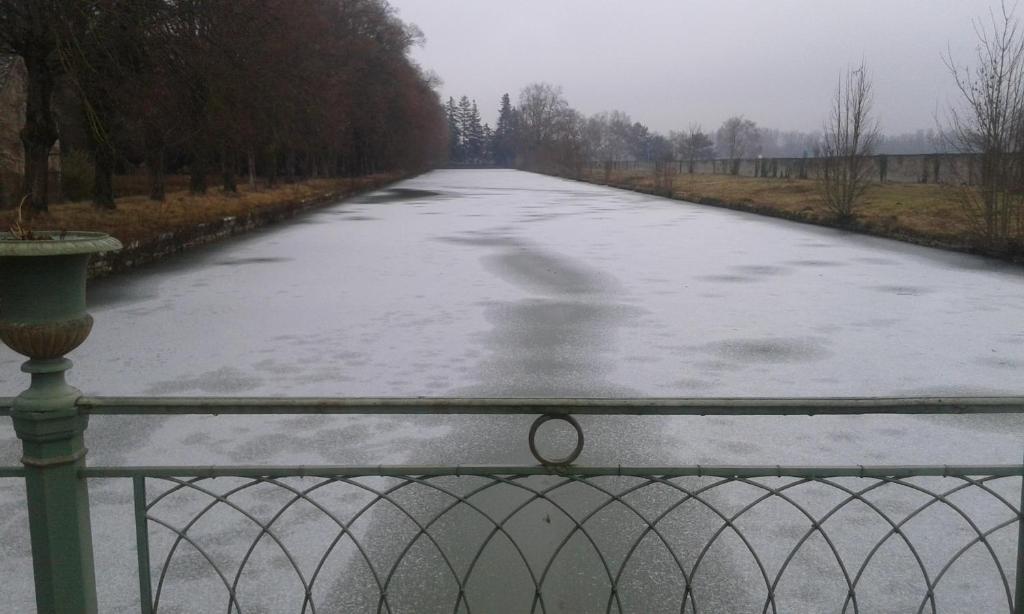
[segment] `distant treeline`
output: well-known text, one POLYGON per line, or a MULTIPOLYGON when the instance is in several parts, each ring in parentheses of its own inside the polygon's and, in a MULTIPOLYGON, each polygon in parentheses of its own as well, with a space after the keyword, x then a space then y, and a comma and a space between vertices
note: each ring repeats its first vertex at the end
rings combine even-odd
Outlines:
MULTIPOLYGON (((651 162, 733 159, 816 157, 822 140, 822 132, 787 131, 760 127, 752 120, 739 116, 728 118, 714 133, 707 133, 698 124, 663 136, 620 110, 586 116, 570 106, 557 86, 539 83, 527 86, 520 94, 518 106, 512 106, 509 95, 505 93, 500 102, 497 126, 493 130, 481 121, 476 101, 464 96, 457 102, 451 97, 446 106, 449 129, 449 153, 451 162, 461 165, 533 166, 546 159, 564 167, 597 160, 651 162)), ((930 154, 948 152, 948 140, 934 130, 921 130, 911 133, 880 137, 873 151, 880 154, 930 154)))
POLYGON ((149 170, 152 199, 164 198, 164 172, 188 172, 192 191, 203 192, 214 174, 225 190, 234 191, 238 173, 254 182, 259 174, 269 183, 304 176, 359 175, 384 170, 425 168, 444 159, 447 139, 444 112, 431 78, 409 59, 408 50, 423 36, 415 27, 402 23, 385 0, 224 0, 0 0, 0 51, 21 56, 27 71, 25 190, 32 208, 47 208, 47 158, 58 137, 70 171, 83 167, 73 161, 87 155, 93 201, 100 206, 113 207, 112 173, 143 165, 149 170))
MULTIPOLYGON (((643 173, 674 175, 691 174, 704 175, 713 174, 765 178, 802 179, 815 179, 821 177, 825 157, 779 157, 758 155, 758 157, 736 160, 725 158, 694 160, 652 161, 636 160, 590 160, 585 167, 592 172, 604 172, 608 181, 613 171, 639 171, 643 173)), ((972 186, 980 183, 983 163, 981 154, 963 153, 931 153, 927 154, 877 154, 865 157, 865 180, 870 183, 890 183, 950 184, 961 186, 972 186)))

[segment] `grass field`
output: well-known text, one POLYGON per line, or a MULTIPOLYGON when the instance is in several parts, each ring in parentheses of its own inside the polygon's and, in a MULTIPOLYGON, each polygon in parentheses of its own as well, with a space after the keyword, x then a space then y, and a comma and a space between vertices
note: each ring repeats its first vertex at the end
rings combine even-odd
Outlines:
MULTIPOLYGON (((48 213, 34 215, 27 223, 34 229, 49 229, 105 232, 119 239, 126 245, 137 242, 143 244, 162 235, 217 221, 225 217, 243 217, 256 210, 336 197, 340 198, 389 183, 400 178, 400 173, 373 175, 350 179, 316 179, 290 184, 282 184, 271 188, 261 187, 254 191, 240 184, 239 192, 233 195, 212 187, 206 195, 192 195, 184 190, 168 192, 164 202, 152 201, 143 196, 129 196, 117 199, 115 210, 98 210, 88 203, 51 204, 48 213)), ((0 229, 6 230, 17 220, 17 213, 13 210, 0 211, 0 229)))
MULTIPOLYGON (((872 234, 956 249, 971 249, 969 224, 958 202, 959 187, 930 184, 904 184, 889 183, 872 185, 858 209, 853 229, 872 234)), ((672 177, 671 198, 700 203, 718 205, 824 225, 835 225, 834 215, 823 205, 814 180, 759 178, 719 175, 678 174, 672 177)), ((614 171, 606 182, 603 169, 584 170, 583 180, 590 182, 646 192, 655 193, 654 175, 649 171, 639 170, 614 171)))

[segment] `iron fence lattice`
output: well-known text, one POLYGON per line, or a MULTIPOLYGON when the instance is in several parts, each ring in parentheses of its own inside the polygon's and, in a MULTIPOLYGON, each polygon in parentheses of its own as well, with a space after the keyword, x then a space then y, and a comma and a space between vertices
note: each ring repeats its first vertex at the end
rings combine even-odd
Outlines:
MULTIPOLYGON (((64 491, 84 493, 87 479, 131 479, 141 612, 155 612, 454 612, 670 612, 853 613, 1024 612, 1024 551, 1021 547, 1023 465, 727 466, 582 466, 571 464, 583 445, 583 430, 571 415, 800 415, 1022 413, 1023 398, 831 399, 423 399, 78 398, 76 415, 299 414, 540 414, 527 436, 537 466, 86 466, 83 454, 41 458, 26 454, 23 467, 0 467, 0 477, 56 484, 64 491), (566 420, 577 436, 572 455, 556 461, 545 458, 534 441, 538 426, 549 420, 566 420)), ((75 536, 89 536, 88 524, 79 519, 75 536)), ((12 414, 10 400, 0 399, 0 414, 12 414)))
POLYGON ((686 613, 731 611, 788 612, 966 611, 1012 611, 1020 479, 1005 475, 907 476, 786 476, 785 468, 762 468, 760 477, 589 473, 586 468, 544 475, 524 466, 524 474, 442 471, 416 475, 338 475, 322 477, 144 477, 146 489, 135 488, 145 512, 147 557, 153 556, 152 587, 142 586, 141 594, 152 594, 153 611, 197 611, 189 599, 215 600, 229 612, 266 611, 267 595, 258 592, 272 582, 275 603, 289 602, 288 611, 448 612, 675 611, 686 613), (414 589, 429 585, 429 599, 414 589))

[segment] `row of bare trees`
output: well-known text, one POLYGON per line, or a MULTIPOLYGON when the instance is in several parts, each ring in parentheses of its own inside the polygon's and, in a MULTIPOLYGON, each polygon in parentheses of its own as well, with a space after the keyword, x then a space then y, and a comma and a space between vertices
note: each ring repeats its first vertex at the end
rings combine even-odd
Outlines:
MULTIPOLYGON (((975 156, 979 162, 978 181, 963 176, 959 189, 959 201, 976 246, 989 252, 1018 253, 1024 249, 1024 31, 1012 7, 1004 4, 973 24, 977 39, 974 63, 960 63, 947 54, 945 60, 961 97, 950 109, 939 132, 944 136, 947 148, 975 156)), ((876 150, 880 136, 872 111, 872 82, 864 63, 844 73, 836 89, 821 146, 822 160, 820 182, 823 201, 839 220, 850 222, 870 183, 871 163, 868 157, 876 150)))
MULTIPOLYGON (((975 62, 962 65, 948 56, 945 60, 961 95, 935 133, 942 136, 942 149, 974 155, 979 162, 977 182, 966 176, 959 183, 959 199, 977 247, 990 252, 1024 252, 1024 31, 1012 8, 1004 5, 973 25, 978 38, 975 62)), ((569 175, 579 175, 583 165, 598 160, 690 160, 711 156, 715 146, 738 166, 739 160, 757 149, 762 132, 752 121, 737 115, 726 120, 716 134, 716 144, 697 125, 666 140, 621 112, 603 113, 587 118, 571 108, 556 86, 534 83, 523 90, 516 113, 519 133, 517 158, 525 165, 569 175)), ((841 73, 819 141, 811 144, 817 161, 819 191, 823 202, 841 224, 853 223, 875 172, 871 158, 883 141, 873 109, 873 85, 868 66, 863 62, 841 73)), ((655 164, 655 184, 666 184, 669 166, 655 164)))
POLYGON ((558 86, 546 83, 532 83, 523 88, 519 95, 518 106, 511 107, 506 113, 507 101, 503 99, 502 116, 509 116, 508 129, 504 129, 500 118, 496 136, 502 136, 498 151, 503 147, 509 150, 502 157, 521 167, 575 176, 579 176, 586 165, 593 160, 613 160, 625 158, 652 160, 673 156, 672 143, 665 137, 653 132, 621 111, 598 113, 588 117, 571 107, 558 86))
POLYGON ((976 21, 974 27, 978 40, 974 65, 957 63, 950 55, 945 60, 961 95, 961 104, 950 110, 948 121, 954 144, 960 151, 975 153, 980 157, 980 175, 977 187, 961 189, 960 202, 980 243, 991 250, 1020 252, 1024 247, 1024 32, 1013 10, 1003 3, 999 12, 990 12, 988 18, 976 21))
POLYGON ((385 0, 234 0, 227 2, 195 0, 0 0, 0 51, 21 56, 27 69, 26 125, 21 135, 26 154, 24 192, 32 209, 47 209, 47 156, 58 137, 66 154, 77 145, 86 150, 94 165, 93 201, 100 207, 113 207, 112 176, 116 169, 144 163, 150 174, 151 198, 163 199, 166 170, 187 170, 192 191, 202 193, 215 173, 226 191, 235 191, 240 171, 254 184, 259 173, 269 183, 304 176, 362 174, 389 169, 418 169, 442 160, 446 149, 446 122, 433 77, 424 74, 408 57, 409 48, 422 38, 417 29, 400 21, 385 0), (63 118, 54 111, 58 95, 74 99, 63 118), (85 136, 76 144, 74 126, 85 136))

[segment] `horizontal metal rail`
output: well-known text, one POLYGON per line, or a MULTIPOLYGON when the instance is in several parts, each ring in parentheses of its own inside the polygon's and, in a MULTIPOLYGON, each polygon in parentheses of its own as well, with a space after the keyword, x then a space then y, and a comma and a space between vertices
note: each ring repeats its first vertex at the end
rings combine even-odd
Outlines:
MULTIPOLYGON (((939 414, 1024 413, 1024 397, 1012 397, 820 398, 644 398, 622 399, 594 398, 390 398, 329 398, 307 397, 296 398, 240 397, 99 397, 83 396, 77 400, 78 409, 89 415, 215 415, 224 414, 247 415, 276 414, 391 414, 395 415, 444 414, 510 415, 515 414, 638 415, 802 415, 939 414)), ((0 398, 0 416, 10 414, 13 398, 0 398)))
POLYGON ((766 477, 827 478, 831 477, 894 478, 927 476, 948 477, 990 476, 1005 477, 1024 475, 1024 465, 856 465, 834 466, 748 465, 624 466, 569 466, 561 467, 538 465, 515 466, 495 465, 346 465, 234 466, 106 466, 86 467, 79 473, 85 478, 169 477, 244 477, 248 478, 307 477, 420 476, 483 476, 506 475, 522 476, 545 475, 568 476, 604 476, 715 477, 743 478, 766 477))
MULTIPOLYGON (((183 477, 215 478, 220 477, 270 478, 291 477, 436 476, 482 476, 505 475, 523 476, 544 475, 571 476, 600 476, 719 477, 742 478, 766 477, 825 478, 830 477, 895 478, 933 476, 938 477, 957 477, 986 476, 999 477, 1024 476, 1024 465, 1001 464, 995 465, 846 465, 824 466, 774 465, 698 465, 676 466, 571 466, 515 465, 294 465, 106 466, 87 467, 80 471, 81 476, 88 478, 183 477)), ((25 477, 25 468, 0 466, 0 478, 25 477)))

